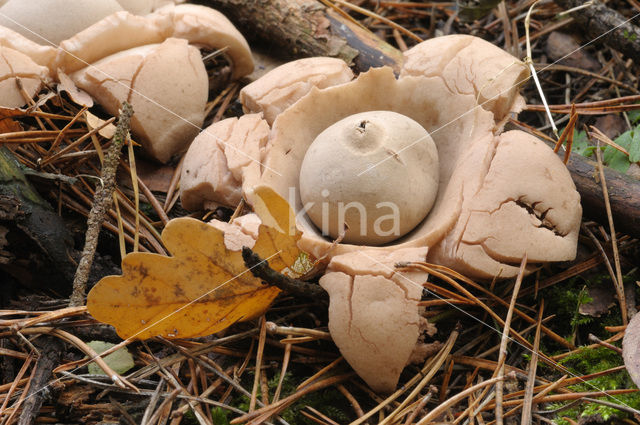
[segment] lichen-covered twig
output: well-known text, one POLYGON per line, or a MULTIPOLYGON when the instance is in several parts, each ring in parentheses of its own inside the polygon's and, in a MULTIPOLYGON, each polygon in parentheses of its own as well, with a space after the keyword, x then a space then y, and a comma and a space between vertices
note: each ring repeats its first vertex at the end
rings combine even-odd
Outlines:
POLYGON ((268 262, 262 259, 248 247, 242 247, 242 255, 245 265, 255 277, 260 278, 268 284, 273 285, 286 292, 295 295, 299 295, 314 299, 321 299, 328 300, 328 294, 318 285, 308 283, 297 279, 291 278, 270 268, 268 262))
POLYGON ((117 128, 109 148, 106 154, 102 168, 102 184, 97 187, 92 207, 87 220, 87 228, 83 252, 74 277, 73 290, 70 301, 70 306, 79 306, 84 304, 86 285, 96 249, 100 230, 106 214, 111 205, 113 192, 115 185, 116 172, 121 153, 121 149, 127 138, 130 126, 130 120, 133 113, 132 107, 125 101, 117 124, 117 128))

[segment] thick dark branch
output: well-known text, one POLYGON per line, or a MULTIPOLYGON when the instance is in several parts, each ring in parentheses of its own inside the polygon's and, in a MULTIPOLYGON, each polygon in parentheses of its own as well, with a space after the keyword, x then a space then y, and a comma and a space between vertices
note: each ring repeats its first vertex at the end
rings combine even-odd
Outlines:
POLYGON ((41 267, 48 268, 50 275, 44 280, 49 288, 62 292, 68 291, 68 283, 73 278, 75 266, 68 253, 72 245, 72 240, 63 220, 39 194, 25 176, 24 170, 10 150, 5 146, 0 146, 0 228, 5 228, 9 237, 0 249, 0 257, 4 257, 2 263, 14 270, 23 270, 28 275, 37 276, 41 258, 45 260, 41 267))
MULTIPOLYGON (((616 230, 636 238, 640 238, 640 181, 608 167, 604 167, 605 176, 607 185, 613 218, 616 230)), ((597 171, 595 162, 574 153, 570 157, 567 166, 580 194, 585 216, 604 224, 608 222, 601 185, 596 176, 597 171)))
POLYGON ((262 259, 249 248, 245 246, 242 250, 242 256, 246 266, 254 276, 261 279, 266 283, 277 287, 283 291, 292 294, 314 299, 327 299, 327 293, 318 285, 312 284, 286 276, 274 270, 269 267, 268 261, 262 259))
POLYGON ((403 61, 402 53, 367 30, 346 19, 330 8, 315 0, 200 0, 198 2, 222 11, 240 30, 249 40, 270 44, 284 55, 296 58, 315 56, 328 56, 341 58, 361 72, 373 67, 388 65, 398 72, 403 61))
MULTIPOLYGON (((597 39, 597 43, 602 42, 632 59, 635 63, 640 63, 640 27, 637 27, 638 17, 628 22, 626 18, 618 12, 610 8, 597 0, 593 0, 592 6, 577 10, 571 14, 584 32, 588 40, 597 39)), ((567 10, 585 4, 586 0, 556 0, 556 3, 567 10)))
POLYGON ((61 359, 64 348, 63 344, 57 339, 53 337, 45 335, 40 337, 37 344, 40 351, 38 359, 35 366, 35 370, 30 381, 28 396, 27 394, 18 423, 20 425, 30 425, 34 423, 44 400, 49 396, 48 383, 52 374, 52 370, 60 364, 61 359))

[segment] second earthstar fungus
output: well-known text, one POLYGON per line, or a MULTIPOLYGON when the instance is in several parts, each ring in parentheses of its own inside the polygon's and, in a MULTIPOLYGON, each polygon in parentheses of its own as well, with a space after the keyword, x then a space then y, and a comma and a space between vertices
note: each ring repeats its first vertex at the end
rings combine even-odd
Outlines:
MULTIPOLYGON (((100 10, 99 14, 89 16, 76 27, 65 28, 66 32, 49 36, 51 41, 38 38, 34 41, 6 27, 0 26, 1 60, 7 63, 8 72, 0 66, 6 88, 0 87, 0 106, 10 107, 21 106, 28 102, 16 90, 15 78, 23 79, 27 96, 33 97, 43 84, 59 83, 67 93, 78 93, 78 88, 87 92, 82 96, 72 96, 72 100, 90 107, 94 100, 108 113, 116 117, 124 101, 132 105, 135 112, 131 122, 131 129, 135 140, 141 144, 146 155, 160 162, 168 162, 173 156, 184 152, 198 133, 204 121, 209 90, 209 79, 201 53, 218 52, 228 64, 230 78, 237 79, 253 71, 253 61, 247 41, 224 15, 211 8, 189 4, 174 6, 173 2, 145 1, 123 2, 123 8, 114 0, 100 10), (155 11, 142 16, 127 12, 124 8, 139 12, 155 11), (170 4, 155 10, 160 3, 170 4)), ((59 5, 57 0, 39 0, 33 4, 51 12, 44 18, 48 22, 75 16, 59 5)), ((18 14, 11 19, 23 19, 30 9, 30 2, 14 2, 5 4, 18 14)), ((38 28, 27 28, 37 23, 16 21, 32 35, 38 28)), ((85 0, 75 0, 72 4, 82 9, 88 7, 85 0)))

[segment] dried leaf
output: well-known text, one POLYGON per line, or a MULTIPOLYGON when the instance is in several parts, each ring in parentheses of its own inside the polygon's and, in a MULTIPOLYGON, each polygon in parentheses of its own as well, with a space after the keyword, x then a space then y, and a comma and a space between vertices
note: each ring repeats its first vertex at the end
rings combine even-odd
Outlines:
POLYGON ((57 75, 60 82, 58 85, 58 91, 60 92, 65 91, 69 96, 72 101, 78 105, 83 106, 91 107, 94 105, 94 101, 90 95, 84 91, 78 88, 70 77, 58 68, 57 75))
MULTIPOLYGON (((230 251, 225 246, 223 232, 207 224, 191 218, 180 218, 169 221, 162 234, 162 240, 173 257, 147 253, 130 253, 122 261, 123 276, 105 276, 89 293, 87 304, 88 310, 96 319, 114 325, 120 337, 142 339, 160 335, 170 338, 189 338, 208 335, 219 331, 238 321, 248 320, 263 313, 279 293, 279 289, 265 285, 246 269, 240 251, 230 251)), ((261 258, 267 259, 273 270, 280 271, 294 264, 301 254, 296 245, 301 233, 295 227, 294 215, 286 201, 268 187, 257 187, 255 191, 255 210, 262 220, 254 250, 261 258)))
POLYGON ((640 314, 636 313, 627 325, 623 342, 623 357, 626 368, 636 386, 640 387, 640 314))
POLYGON ((601 286, 596 286, 587 288, 588 297, 592 300, 585 303, 581 303, 579 306, 579 314, 595 317, 600 317, 608 312, 610 308, 616 305, 616 300, 614 291, 612 287, 603 285, 601 286))
MULTIPOLYGON (((87 110, 85 113, 85 118, 90 129, 100 128, 105 122, 105 121, 99 118, 87 110)), ((112 124, 109 124, 99 130, 98 129, 98 134, 110 140, 115 134, 116 126, 112 124)))
POLYGON ((22 116, 26 113, 18 108, 10 108, 0 107, 0 134, 12 132, 18 132, 23 130, 20 124, 11 117, 22 116))

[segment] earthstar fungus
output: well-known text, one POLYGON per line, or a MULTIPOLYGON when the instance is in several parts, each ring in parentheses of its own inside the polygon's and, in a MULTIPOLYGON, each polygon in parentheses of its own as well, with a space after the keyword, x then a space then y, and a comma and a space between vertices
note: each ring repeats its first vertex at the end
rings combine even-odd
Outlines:
MULTIPOLYGON (((408 50, 398 79, 389 68, 372 69, 351 81, 336 80, 321 87, 311 70, 294 62, 278 67, 243 90, 244 111, 262 112, 270 131, 256 123, 258 138, 242 131, 240 140, 225 139, 229 145, 249 148, 252 164, 232 174, 228 153, 212 142, 209 156, 201 145, 194 144, 194 162, 183 170, 182 198, 187 208, 201 208, 209 200, 234 207, 241 194, 251 204, 251 187, 266 183, 289 201, 296 214, 296 225, 304 232, 298 246, 328 264, 320 283, 331 295, 329 330, 345 358, 370 386, 380 392, 393 391, 403 367, 411 359, 423 327, 418 304, 426 274, 399 274, 393 269, 396 261, 430 261, 449 266, 471 278, 486 279, 515 277, 522 257, 526 252, 530 269, 543 262, 569 260, 575 256, 581 213, 579 196, 564 164, 541 140, 521 131, 502 131, 503 123, 525 104, 517 88, 528 76, 527 68, 519 60, 487 42, 471 36, 454 35, 427 40, 408 50), (436 148, 436 176, 432 179, 420 175, 421 189, 430 184, 438 185, 432 209, 425 208, 425 217, 394 239, 332 242, 341 229, 334 228, 323 235, 322 211, 314 218, 311 203, 323 201, 322 191, 338 190, 329 184, 338 172, 324 173, 329 168, 347 167, 349 194, 340 200, 366 203, 374 189, 368 183, 380 170, 392 190, 400 190, 406 181, 403 150, 409 151, 422 140, 404 140, 397 151, 390 149, 385 158, 361 162, 366 166, 355 175, 348 162, 354 160, 340 137, 334 134, 325 142, 317 142, 320 135, 339 122, 363 122, 359 114, 384 111, 405 116, 423 129, 436 148), (208 184, 192 177, 212 157, 219 165, 210 170, 218 181, 233 182, 234 197, 224 196, 233 189, 223 184, 209 184, 205 200, 195 195, 192 188, 208 184), (295 98, 284 103, 278 94, 287 92, 284 81, 292 82, 295 98), (316 143, 327 144, 325 157, 312 153, 316 143), (291 69, 302 69, 301 75, 291 76, 291 69), (274 99, 273 109, 265 99, 274 99)), ((378 184, 380 192, 388 190, 378 184)))
POLYGON ((132 129, 149 155, 162 162, 166 162, 175 154, 185 150, 199 131, 203 123, 208 92, 208 77, 197 47, 205 47, 210 50, 225 49, 232 65, 232 75, 235 79, 252 71, 253 63, 247 42, 223 15, 210 8, 194 5, 166 6, 144 18, 124 12, 117 12, 61 43, 62 50, 57 59, 58 66, 68 72, 79 87, 93 96, 108 112, 115 114, 123 101, 130 102, 136 112, 132 120, 132 129), (103 51, 95 50, 95 45, 104 46, 103 51), (85 67, 81 61, 93 64, 85 67))

